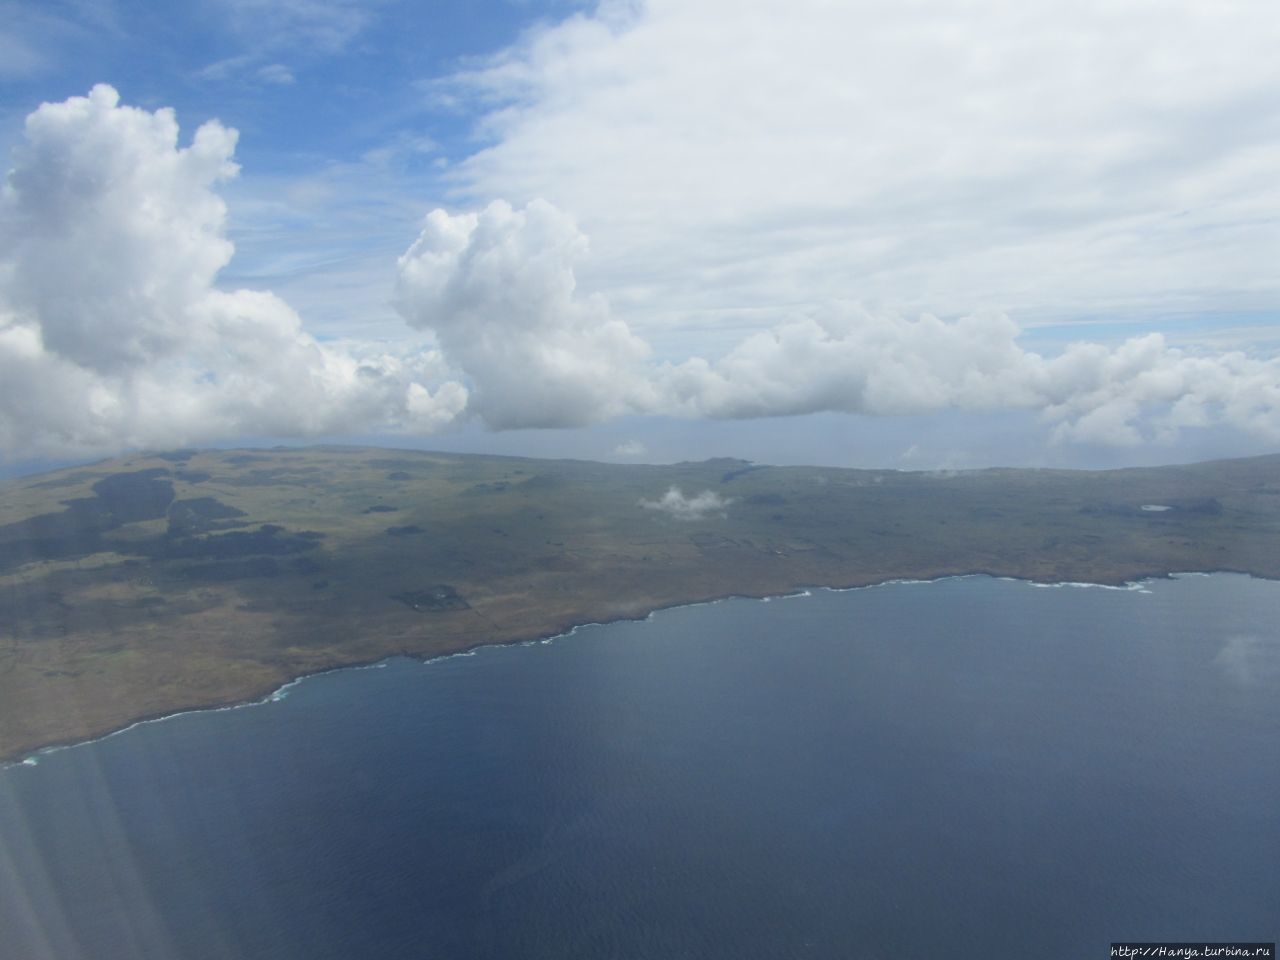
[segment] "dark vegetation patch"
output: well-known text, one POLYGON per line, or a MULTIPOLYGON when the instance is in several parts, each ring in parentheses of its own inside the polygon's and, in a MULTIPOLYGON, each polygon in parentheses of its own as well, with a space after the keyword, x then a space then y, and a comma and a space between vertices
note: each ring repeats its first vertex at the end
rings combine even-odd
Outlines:
POLYGON ((249 454, 232 455, 225 458, 225 462, 237 466, 242 466, 259 463, 269 463, 274 462, 275 458, 261 455, 249 454))
POLYGON ((760 470, 765 469, 765 465, 751 464, 747 464, 738 468, 727 471, 722 475, 720 483, 728 483, 746 474, 760 470))
POLYGON ((107 476, 93 484, 95 498, 67 501, 68 508, 82 515, 89 516, 113 527, 128 523, 163 518, 175 497, 172 482, 166 478, 170 472, 164 468, 154 468, 146 470, 107 476))
POLYGON ((452 585, 441 584, 425 588, 391 595, 391 599, 401 602, 415 610, 426 612, 434 612, 470 609, 470 605, 457 591, 452 585))
POLYGON ((277 577, 281 572, 280 564, 272 557, 250 557, 239 559, 230 559, 209 563, 189 565, 180 569, 179 574, 186 579, 209 581, 225 581, 277 577))
POLYGON ((87 555, 102 550, 102 529, 96 526, 87 527, 78 522, 70 510, 55 514, 45 514, 0 527, 0 569, 7 569, 38 560, 53 560, 87 555))
POLYGON ((387 479, 393 481, 407 481, 412 479, 412 474, 406 471, 400 470, 391 472, 387 475, 387 479))
POLYGON ((165 468, 154 469, 112 475, 102 478, 93 485, 94 496, 65 501, 65 511, 40 515, 0 527, 0 571, 38 560, 57 560, 86 556, 107 548, 102 534, 128 523, 163 518, 175 496, 165 468))
POLYGON ((222 502, 212 497, 202 497, 175 501, 169 508, 168 517, 168 531, 171 536, 186 536, 245 525, 233 522, 238 518, 246 516, 245 512, 222 502))
POLYGON ((191 484, 197 484, 205 482, 212 479, 212 474, 204 471, 192 470, 176 470, 172 473, 175 478, 191 484))
POLYGON ((324 569, 324 565, 318 562, 310 556, 306 555, 302 555, 295 558, 291 563, 292 568, 301 575, 313 575, 319 573, 324 569))
POLYGON ((366 508, 363 512, 365 514, 370 514, 396 512, 400 509, 397 506, 381 504, 376 504, 366 508))
POLYGON ((424 532, 421 528, 415 525, 407 525, 403 526, 394 526, 386 528, 385 533, 391 536, 406 536, 420 534, 424 532))
POLYGON ((159 452, 153 455, 157 458, 176 463, 184 462, 193 456, 198 452, 192 449, 179 449, 177 450, 159 452))

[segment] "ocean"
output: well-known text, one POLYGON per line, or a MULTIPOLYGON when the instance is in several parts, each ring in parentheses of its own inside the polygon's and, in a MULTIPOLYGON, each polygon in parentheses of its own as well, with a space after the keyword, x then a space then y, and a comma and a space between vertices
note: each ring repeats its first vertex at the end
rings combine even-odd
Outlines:
POLYGON ((17 960, 255 958, 662 958, 1106 958, 1111 941, 1268 941, 1280 932, 1280 583, 1216 574, 1178 577, 1117 589, 968 578, 669 609, 642 621, 588 626, 548 642, 488 649, 425 664, 405 659, 303 679, 263 704, 172 717, 0 770, 0 958, 17 960))

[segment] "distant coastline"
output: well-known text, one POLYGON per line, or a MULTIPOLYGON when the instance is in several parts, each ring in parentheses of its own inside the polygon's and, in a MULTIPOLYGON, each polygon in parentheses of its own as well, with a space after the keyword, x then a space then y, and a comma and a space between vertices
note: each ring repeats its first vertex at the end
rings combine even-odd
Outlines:
POLYGON ((0 756, 0 772, 13 767, 37 764, 41 755, 94 743, 125 733, 138 727, 190 714, 235 710, 266 705, 284 698, 289 688, 313 678, 341 671, 375 669, 394 659, 405 658, 425 664, 473 654, 478 650, 546 643, 570 637, 583 628, 626 622, 643 622, 664 611, 715 604, 732 600, 764 602, 783 599, 802 599, 818 591, 845 592, 895 585, 928 585, 951 580, 982 578, 1018 582, 1037 587, 1074 587, 1119 590, 1139 590, 1148 582, 1191 576, 1238 575, 1273 580, 1280 578, 1259 576, 1245 571, 1214 570, 1210 571, 1169 571, 1114 583, 1082 581, 1042 581, 978 571, 923 578, 902 577, 845 586, 810 585, 786 592, 760 595, 732 594, 658 606, 640 615, 577 622, 560 631, 546 635, 482 641, 457 650, 420 656, 410 652, 397 652, 369 661, 337 665, 291 678, 267 692, 249 692, 243 697, 205 704, 197 704, 150 716, 137 717, 116 728, 77 739, 47 743, 20 755, 0 756))
POLYGON ((586 624, 642 619, 661 609, 738 597, 764 599, 808 589, 855 589, 894 581, 983 576, 1118 587, 1183 571, 1228 572, 1280 580, 1280 456, 1160 468, 1110 471, 990 470, 940 474, 753 465, 724 459, 656 467, 322 446, 309 449, 171 451, 106 461, 6 482, 0 500, 0 761, 11 762, 179 713, 261 701, 298 678, 404 656, 421 660, 562 635, 586 624))

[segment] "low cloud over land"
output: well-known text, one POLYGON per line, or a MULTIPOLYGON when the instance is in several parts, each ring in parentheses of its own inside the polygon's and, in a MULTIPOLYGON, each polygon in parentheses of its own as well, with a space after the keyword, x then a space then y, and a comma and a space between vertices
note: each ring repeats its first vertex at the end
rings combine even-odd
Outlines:
POLYGON ((678 487, 673 486, 669 488, 663 496, 655 500, 641 499, 638 504, 643 508, 667 514, 676 520, 687 521, 701 520, 711 517, 723 516, 732 500, 721 496, 714 491, 706 490, 691 497, 686 497, 678 487))

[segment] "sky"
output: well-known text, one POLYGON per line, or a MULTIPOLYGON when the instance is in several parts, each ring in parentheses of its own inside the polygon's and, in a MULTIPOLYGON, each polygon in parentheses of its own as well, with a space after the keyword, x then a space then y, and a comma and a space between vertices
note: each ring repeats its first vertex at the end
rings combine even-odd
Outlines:
POLYGON ((1106 467, 1276 452, 1280 442, 1280 24, 1270 0, 1047 2, 1040 0, 601 0, 191 0, 0 0, 0 143, 8 169, 0 199, 0 470, 172 446, 339 442, 639 462, 734 456, 765 462, 931 469, 998 465, 1106 467))

